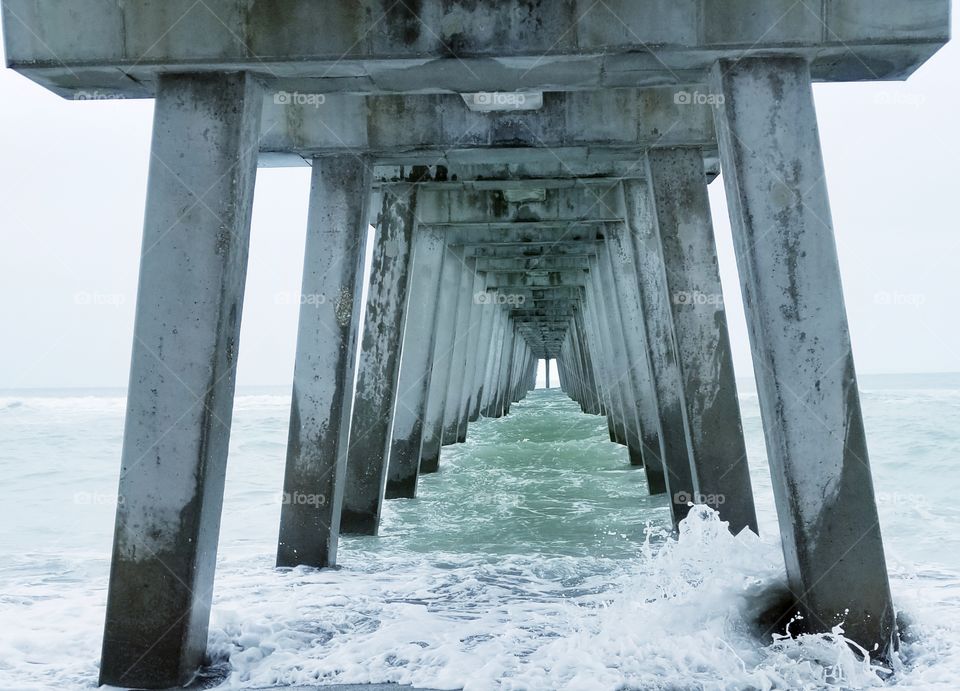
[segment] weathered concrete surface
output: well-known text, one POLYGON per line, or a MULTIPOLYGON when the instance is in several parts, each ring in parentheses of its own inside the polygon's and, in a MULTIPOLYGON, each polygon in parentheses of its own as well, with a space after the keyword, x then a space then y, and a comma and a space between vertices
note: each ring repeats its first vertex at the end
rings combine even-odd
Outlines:
POLYGON ((382 190, 382 209, 378 222, 373 256, 356 386, 341 523, 342 533, 377 535, 386 479, 407 304, 413 236, 416 219, 417 196, 414 185, 399 184, 382 190))
POLYGON ((634 404, 640 444, 638 460, 631 451, 631 463, 643 465, 650 494, 661 494, 666 492, 656 394, 650 364, 640 298, 638 291, 633 253, 629 247, 625 229, 618 229, 615 235, 610 237, 604 248, 608 252, 615 293, 619 296, 618 304, 619 316, 628 364, 627 369, 635 396, 634 404))
POLYGON ((789 582, 811 629, 826 630, 843 621, 845 635, 883 656, 896 646, 897 634, 873 490, 808 66, 803 60, 783 58, 717 64, 714 85, 726 99, 718 115, 725 182, 741 279, 769 460, 789 582))
POLYGON ((469 322, 467 348, 464 372, 464 381, 461 399, 460 416, 458 430, 458 440, 462 442, 466 440, 470 418, 477 387, 475 379, 479 349, 479 343, 483 335, 482 330, 483 324, 482 315, 484 304, 481 298, 484 294, 485 286, 485 276, 476 270, 476 258, 465 256, 465 261, 473 267, 473 282, 470 292, 469 322))
POLYGON ((161 80, 155 112, 121 473, 99 683, 160 689, 185 683, 200 665, 205 654, 231 419, 256 165, 254 154, 259 127, 259 90, 247 75, 172 77, 161 80))
POLYGON ((459 249, 451 254, 460 260, 459 284, 457 290, 458 307, 456 319, 450 326, 454 333, 451 355, 450 373, 447 384, 447 390, 443 414, 442 445, 449 445, 463 441, 458 434, 462 407, 462 398, 465 381, 464 376, 469 340, 477 336, 471 332, 470 312, 473 301, 473 289, 475 277, 474 268, 477 260, 470 258, 465 258, 459 249))
POLYGON ((433 369, 433 356, 437 333, 437 312, 445 243, 443 232, 418 226, 414 234, 413 267, 409 302, 410 306, 403 341, 397 399, 395 410, 385 498, 411 498, 415 496, 420 464, 424 422, 433 369))
POLYGON ((420 473, 436 472, 439 467, 439 459, 443 435, 444 415, 448 386, 451 375, 455 334, 454 328, 460 303, 458 296, 462 267, 462 250, 448 245, 445 248, 436 318, 437 330, 433 354, 433 371, 429 392, 421 452, 420 473))
POLYGON ((337 550, 352 410, 357 348, 360 326, 364 260, 368 227, 371 170, 368 161, 354 156, 343 156, 314 160, 301 297, 290 426, 276 565, 327 567, 336 564, 337 550))
POLYGON ((706 182, 699 153, 688 149, 654 149, 647 156, 648 182, 655 210, 656 230, 664 262, 666 297, 670 307, 692 463, 694 503, 705 503, 718 512, 735 535, 746 527, 756 533, 758 529, 743 433, 706 182))
POLYGON ((632 242, 633 254, 651 369, 657 398, 665 477, 675 526, 686 517, 694 490, 687 424, 682 398, 682 383, 677 361, 676 346, 666 284, 664 263, 658 235, 653 202, 646 182, 626 181, 624 185, 628 226, 632 242))
POLYGON ((903 79, 948 39, 949 0, 870 0, 830 0, 798 6, 793 0, 752 0, 719 4, 709 0, 637 3, 631 0, 610 0, 599 5, 588 0, 524 5, 507 12, 499 0, 480 0, 467 7, 441 0, 422 0, 414 7, 386 0, 325 4, 320 12, 313 0, 289 0, 282 12, 270 4, 249 0, 210 0, 193 4, 184 0, 157 5, 108 0, 73 0, 66 4, 37 0, 6 0, 3 5, 4 32, 8 64, 47 87, 67 93, 75 89, 101 89, 135 98, 154 94, 157 74, 174 66, 201 66, 207 70, 250 70, 276 87, 308 93, 555 91, 660 84, 698 84, 716 58, 740 58, 746 53, 788 52, 812 61, 814 77, 825 80, 903 79))

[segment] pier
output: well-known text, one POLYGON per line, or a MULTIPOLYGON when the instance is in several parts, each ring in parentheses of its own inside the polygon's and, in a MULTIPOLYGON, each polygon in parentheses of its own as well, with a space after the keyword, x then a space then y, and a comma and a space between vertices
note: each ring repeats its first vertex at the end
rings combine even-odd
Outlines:
POLYGON ((231 425, 251 215, 258 166, 310 166, 312 177, 300 312, 284 487, 276 565, 333 568, 340 534, 377 535, 383 502, 416 496, 419 475, 441 470, 443 447, 464 442, 478 418, 502 417, 534 387, 538 363, 585 414, 605 416, 611 440, 623 446, 652 494, 666 494, 676 526, 695 503, 713 507, 734 533, 757 529, 707 187, 723 173, 792 603, 807 631, 828 631, 841 622, 848 637, 881 659, 898 647, 898 637, 875 501, 811 84, 908 78, 949 39, 949 0, 822 0, 697 0, 542 3, 363 0, 359 2, 222 0, 133 3, 116 0, 4 0, 3 19, 7 66, 65 98, 153 98, 155 110, 134 337, 100 683, 162 689, 186 684, 204 662, 231 425), (372 264, 364 265, 371 224, 372 264))

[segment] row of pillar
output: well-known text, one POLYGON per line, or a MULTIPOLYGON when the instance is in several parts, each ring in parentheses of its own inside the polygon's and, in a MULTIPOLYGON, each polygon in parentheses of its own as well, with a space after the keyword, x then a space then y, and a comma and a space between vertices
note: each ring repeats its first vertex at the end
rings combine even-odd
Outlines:
MULTIPOLYGON (((556 357, 561 384, 586 412, 607 414, 611 439, 628 446, 632 463, 644 466, 651 491, 669 493, 675 522, 684 518, 689 499, 724 498, 716 505, 733 530, 757 529, 734 380, 701 152, 695 148, 650 151, 641 178, 621 182, 623 223, 606 223, 557 353, 535 353, 507 309, 489 299, 476 261, 446 239, 442 227, 417 223, 417 179, 385 185, 379 191, 371 276, 361 323, 362 270, 371 195, 370 161, 348 155, 314 160, 303 291, 316 299, 302 300, 277 564, 333 565, 339 532, 376 534, 383 498, 413 496, 419 473, 437 470, 441 446, 465 440, 468 424, 480 416, 500 417, 533 386, 537 357, 556 357)), ((100 682, 158 688, 186 682, 204 659, 231 418, 262 104, 260 90, 247 74, 159 77, 116 528, 100 682)), ((716 122, 789 582, 798 606, 814 629, 828 629, 844 620, 848 637, 886 652, 895 644, 895 626, 874 501, 807 64, 800 58, 751 58, 715 66, 710 83, 720 98, 716 122)))

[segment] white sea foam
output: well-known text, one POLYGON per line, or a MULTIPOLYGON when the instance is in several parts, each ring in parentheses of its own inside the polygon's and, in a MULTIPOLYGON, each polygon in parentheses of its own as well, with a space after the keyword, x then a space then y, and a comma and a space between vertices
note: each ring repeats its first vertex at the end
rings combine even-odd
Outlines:
MULTIPOLYGON (((664 535, 667 512, 662 499, 646 496, 642 472, 628 467, 623 449, 607 442, 603 420, 579 414, 556 392, 522 404, 506 419, 477 422, 468 443, 445 449, 441 473, 422 478, 419 499, 387 502, 380 537, 342 540, 339 571, 272 568, 289 401, 286 395, 241 396, 235 415, 220 554, 210 632, 210 653, 230 666, 227 688, 331 682, 405 682, 434 688, 501 689, 791 689, 895 687, 909 689, 960 689, 960 510, 951 502, 960 486, 955 464, 960 447, 960 406, 945 406, 943 391, 906 404, 898 394, 871 393, 864 404, 894 597, 906 623, 902 648, 891 674, 856 656, 840 633, 778 640, 756 626, 756 614, 783 583, 783 567, 755 400, 745 400, 744 422, 762 535, 731 536, 711 511, 695 510, 675 540, 664 535), (931 484, 926 468, 941 468, 931 484)), ((7 555, 0 563, 0 689, 73 689, 96 685, 114 508, 104 498, 115 495, 124 403, 122 398, 44 401, 20 395, 21 406, 0 408, 0 474, 0 544, 7 555)))

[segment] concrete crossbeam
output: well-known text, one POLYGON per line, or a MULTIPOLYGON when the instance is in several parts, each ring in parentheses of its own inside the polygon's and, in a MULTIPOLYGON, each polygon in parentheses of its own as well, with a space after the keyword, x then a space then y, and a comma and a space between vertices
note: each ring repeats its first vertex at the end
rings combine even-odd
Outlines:
POLYGON ((250 71, 276 87, 315 93, 454 92, 589 89, 670 83, 698 84, 716 59, 790 53, 809 61, 814 80, 904 79, 948 39, 949 0, 828 0, 814 4, 780 0, 761 0, 720 3, 709 0, 575 2, 525 5, 508 12, 499 0, 479 0, 468 8, 441 0, 422 0, 414 7, 389 0, 363 0, 347 4, 332 1, 289 0, 282 9, 254 0, 171 0, 161 4, 131 3, 120 0, 73 0, 66 4, 37 0, 6 0, 2 7, 8 64, 47 87, 65 94, 77 89, 102 89, 131 98, 154 95, 158 74, 174 69, 250 71))

